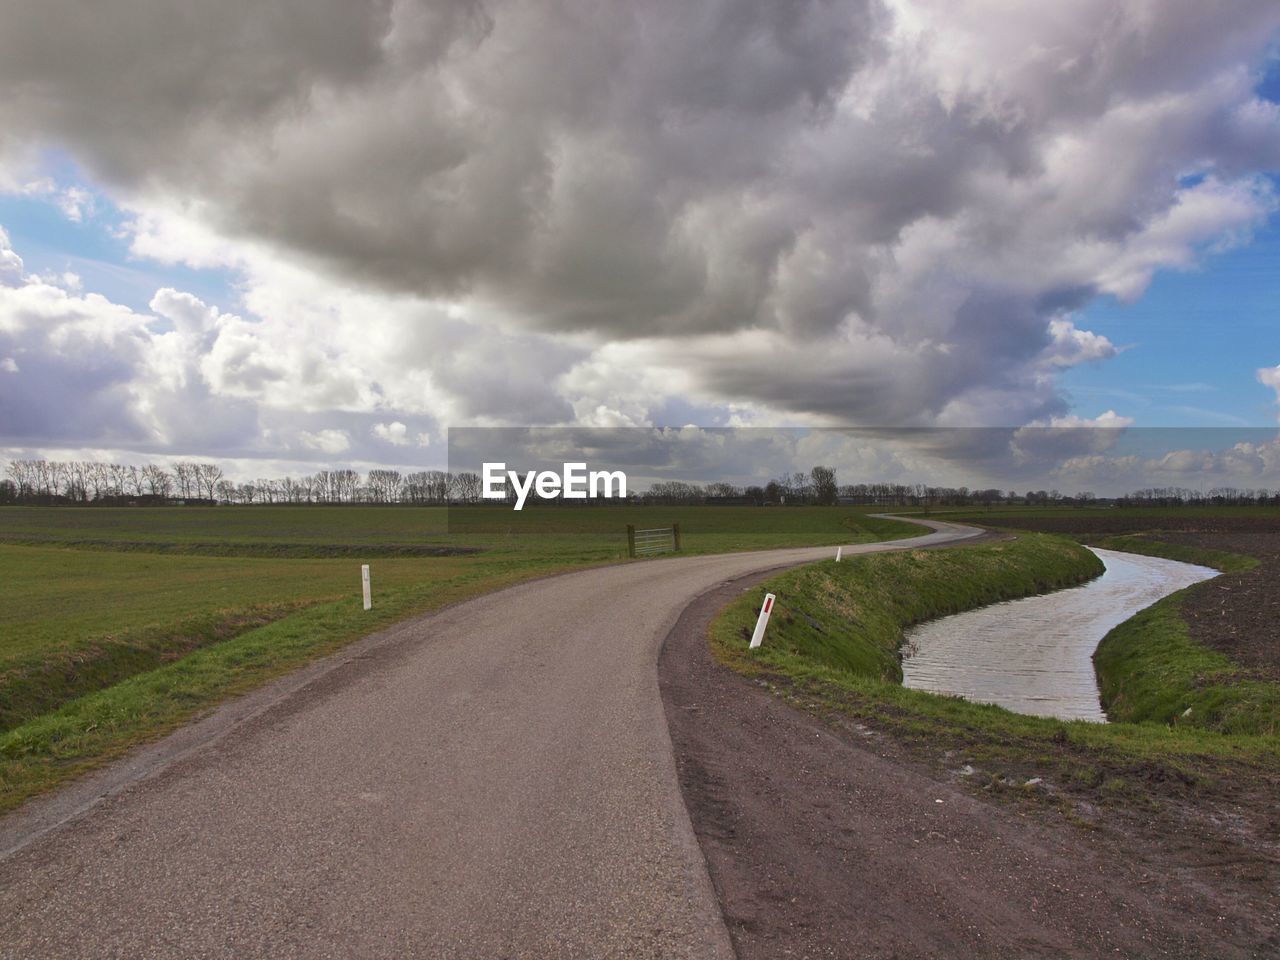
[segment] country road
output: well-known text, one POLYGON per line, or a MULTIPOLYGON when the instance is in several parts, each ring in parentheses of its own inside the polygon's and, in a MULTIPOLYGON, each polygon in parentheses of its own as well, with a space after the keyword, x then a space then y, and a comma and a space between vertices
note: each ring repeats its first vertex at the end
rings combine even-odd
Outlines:
MULTIPOLYGON (((98 774, 0 821, 0 957, 169 957, 714 958, 733 953, 680 790, 655 669, 660 646, 684 609, 701 594, 729 578, 830 556, 826 547, 654 560, 577 572, 506 589, 397 626, 245 699, 98 774)), ((921 520, 934 532, 914 539, 844 548, 847 554, 951 543, 981 534, 974 528, 921 520)))

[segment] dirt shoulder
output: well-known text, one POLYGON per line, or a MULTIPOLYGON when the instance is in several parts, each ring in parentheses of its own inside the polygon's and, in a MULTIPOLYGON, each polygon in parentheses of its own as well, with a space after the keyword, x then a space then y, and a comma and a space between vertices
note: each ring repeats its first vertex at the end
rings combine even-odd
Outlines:
POLYGON ((1156 817, 1148 830, 1136 829, 1137 817, 1100 811, 1087 828, 1064 821, 1058 805, 1006 801, 955 769, 963 759, 922 760, 929 745, 911 744, 833 708, 820 717, 787 704, 765 680, 744 678, 714 662, 706 641, 708 625, 718 610, 762 577, 726 583, 687 609, 667 640, 660 661, 660 682, 683 792, 739 957, 1267 957, 1280 953, 1280 908, 1274 858, 1230 841, 1228 824, 1215 831, 1156 817))

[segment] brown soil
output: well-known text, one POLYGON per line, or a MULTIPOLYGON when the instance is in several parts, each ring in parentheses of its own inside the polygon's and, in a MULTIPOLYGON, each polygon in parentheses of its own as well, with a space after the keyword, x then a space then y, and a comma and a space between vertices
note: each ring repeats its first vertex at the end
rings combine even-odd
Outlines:
POLYGON ((1000 519, 1002 523, 1022 529, 1069 534, 1089 542, 1116 534, 1137 533, 1174 544, 1232 552, 1256 557, 1261 562, 1255 569, 1205 582, 1192 590, 1182 606, 1194 639, 1227 655, 1233 661, 1258 672, 1260 677, 1280 681, 1280 517, 1251 515, 1202 517, 1180 516, 1176 510, 1160 516, 1128 516, 1122 511, 1102 516, 1000 519))
MULTIPOLYGON (((1275 857, 1225 839, 1229 824, 1202 830, 1203 816, 1172 824, 1157 816, 1141 829, 1134 814, 1109 821, 1104 808, 1088 829, 1042 814, 1034 803, 1005 803, 926 761, 908 743, 830 711, 824 720, 791 707, 763 682, 742 677, 715 663, 706 645, 708 623, 723 605, 760 577, 728 583, 686 610, 669 637, 660 660, 660 680, 684 795, 739 957, 1280 957, 1280 908, 1275 857)), ((1265 789, 1254 803, 1272 805, 1265 789)))

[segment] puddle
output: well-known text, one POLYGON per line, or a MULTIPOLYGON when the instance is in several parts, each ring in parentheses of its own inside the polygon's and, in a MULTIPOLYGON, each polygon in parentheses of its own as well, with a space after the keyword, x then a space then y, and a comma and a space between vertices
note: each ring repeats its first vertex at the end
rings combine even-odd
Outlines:
POLYGON ((1091 657, 1099 642, 1112 628, 1168 594, 1218 575, 1214 569, 1175 561, 1107 550, 1094 550, 1106 567, 1105 574, 1084 586, 995 605, 926 623, 908 631, 903 666, 905 686, 932 692, 957 695, 973 701, 994 703, 1020 713, 1105 722, 1091 657))

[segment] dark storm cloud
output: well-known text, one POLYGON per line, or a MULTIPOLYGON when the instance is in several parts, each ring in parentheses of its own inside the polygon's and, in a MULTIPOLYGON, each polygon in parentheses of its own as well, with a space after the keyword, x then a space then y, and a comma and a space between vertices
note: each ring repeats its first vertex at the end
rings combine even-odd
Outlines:
MULTIPOLYGON (((1276 206, 1259 172, 1280 166, 1280 115, 1252 95, 1252 77, 1280 23, 1274 2, 1090 1, 1049 5, 980 5, 922 0, 716 0, 595 3, 294 0, 284 3, 6 3, 0 40, 0 141, 12 158, 35 146, 62 146, 108 187, 152 205, 187 205, 214 230, 306 258, 313 266, 386 293, 442 297, 503 314, 505 325, 578 337, 572 347, 517 339, 425 367, 462 417, 542 421, 582 415, 635 419, 666 372, 699 404, 742 403, 828 422, 1016 424, 1065 414, 1056 372, 1115 352, 1111 345, 1074 328, 1068 314, 1100 292, 1134 298, 1160 266, 1189 263, 1204 245, 1249 231, 1276 206), (584 373, 565 370, 590 344, 617 348, 584 373), (504 365, 508 375, 466 367, 467 358, 504 365)), ((248 328, 225 341, 217 387, 243 398, 292 380, 278 365, 249 364, 261 346, 248 328)))

